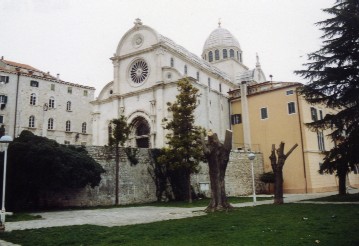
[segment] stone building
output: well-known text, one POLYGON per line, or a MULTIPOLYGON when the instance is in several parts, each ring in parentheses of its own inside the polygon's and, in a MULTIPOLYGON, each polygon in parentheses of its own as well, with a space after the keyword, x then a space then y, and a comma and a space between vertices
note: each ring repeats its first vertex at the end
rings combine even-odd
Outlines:
POLYGON ((105 145, 108 141, 108 125, 111 120, 122 115, 126 116, 131 127, 131 134, 128 146, 159 148, 165 145, 165 133, 163 128, 162 119, 172 117, 167 110, 167 102, 173 102, 178 93, 177 84, 178 79, 187 77, 199 90, 200 96, 195 114, 195 123, 218 134, 220 139, 224 139, 225 130, 230 128, 228 92, 238 87, 238 81, 246 79, 258 82, 265 82, 265 76, 258 61, 255 69, 251 70, 243 64, 243 53, 237 40, 230 32, 219 25, 209 36, 205 42, 201 58, 190 52, 170 39, 160 34, 152 28, 142 24, 141 20, 136 19, 133 27, 125 33, 119 43, 115 53, 111 59, 114 67, 114 80, 108 83, 101 91, 96 101, 92 102, 94 106, 93 129, 93 145, 105 145))
POLYGON ((29 130, 35 134, 53 139, 62 144, 92 144, 92 124, 91 115, 92 109, 90 101, 94 100, 94 94, 95 88, 63 81, 59 77, 55 77, 31 66, 6 60, 2 57, 0 61, 0 125, 4 125, 6 130, 6 134, 11 136, 16 137, 20 134, 22 130, 29 130))

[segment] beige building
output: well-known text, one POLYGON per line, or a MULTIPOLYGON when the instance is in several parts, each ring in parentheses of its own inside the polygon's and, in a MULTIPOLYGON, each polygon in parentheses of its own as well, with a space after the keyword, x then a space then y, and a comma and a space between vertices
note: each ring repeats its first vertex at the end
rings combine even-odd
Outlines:
MULTIPOLYGON (((319 168, 323 160, 323 156, 322 151, 329 150, 333 147, 333 143, 325 136, 330 132, 313 132, 304 125, 317 119, 321 119, 330 111, 324 106, 310 105, 305 101, 303 97, 297 94, 296 89, 302 85, 300 83, 280 82, 250 83, 242 82, 240 88, 230 92, 232 129, 234 133, 234 147, 241 150, 247 150, 263 152, 264 172, 272 171, 269 158, 270 157, 272 144, 276 144, 276 148, 281 141, 285 142, 285 151, 288 151, 296 142, 299 145, 292 154, 288 158, 284 167, 284 192, 292 193, 320 192, 337 190, 338 181, 335 175, 322 175, 318 173, 319 168)), ((359 187, 359 175, 353 173, 349 175, 348 185, 359 187)))
POLYGON ((92 140, 92 122, 91 117, 92 109, 90 101, 94 100, 94 96, 95 88, 63 81, 59 79, 59 76, 55 77, 31 66, 6 60, 2 57, 0 60, 0 124, 5 126, 6 134, 16 138, 23 130, 29 130, 35 134, 53 139, 62 144, 91 144, 92 140))

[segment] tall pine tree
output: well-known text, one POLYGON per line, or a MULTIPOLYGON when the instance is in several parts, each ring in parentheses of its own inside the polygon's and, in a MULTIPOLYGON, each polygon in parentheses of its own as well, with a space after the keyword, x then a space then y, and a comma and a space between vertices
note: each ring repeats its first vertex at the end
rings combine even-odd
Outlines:
POLYGON ((309 83, 303 86, 301 92, 305 99, 312 104, 324 104, 330 108, 335 112, 327 114, 323 119, 307 124, 311 129, 319 131, 327 129, 331 129, 329 136, 334 143, 335 147, 330 150, 325 152, 324 162, 319 171, 322 173, 336 174, 339 178, 339 194, 346 194, 346 177, 348 173, 354 170, 355 166, 359 164, 359 0, 337 0, 333 7, 323 10, 324 12, 329 13, 332 17, 326 20, 316 23, 324 33, 321 38, 324 40, 322 48, 308 55, 309 63, 304 64, 307 69, 294 72, 309 80, 309 83))
POLYGON ((170 130, 167 135, 168 143, 168 147, 164 148, 164 153, 159 158, 160 163, 166 163, 168 170, 172 170, 183 177, 182 179, 185 193, 188 201, 192 202, 191 187, 191 183, 190 174, 198 172, 199 162, 204 159, 203 154, 201 138, 201 128, 194 125, 195 118, 194 117, 194 111, 197 107, 198 89, 191 85, 191 82, 187 79, 183 79, 178 82, 178 86, 179 93, 176 97, 176 101, 173 103, 168 103, 168 109, 174 117, 170 120, 165 119, 166 124, 165 129, 170 130))

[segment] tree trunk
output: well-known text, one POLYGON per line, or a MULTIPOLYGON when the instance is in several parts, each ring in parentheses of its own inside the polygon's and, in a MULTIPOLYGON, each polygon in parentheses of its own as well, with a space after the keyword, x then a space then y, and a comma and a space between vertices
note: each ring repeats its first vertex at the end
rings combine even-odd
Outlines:
POLYGON ((272 149, 271 154, 269 158, 271 162, 272 169, 274 173, 275 178, 274 189, 274 204, 282 204, 284 203, 283 196, 283 167, 287 158, 298 145, 299 144, 296 144, 289 150, 287 154, 284 154, 284 149, 285 143, 281 142, 279 147, 276 151, 275 146, 275 144, 272 144, 272 149), (277 152, 277 157, 276 155, 277 152))
POLYGON ((187 178, 187 187, 188 191, 187 189, 188 195, 187 193, 188 198, 188 202, 191 203, 192 203, 192 196, 191 181, 191 175, 189 172, 186 174, 187 178))
POLYGON ((119 203, 119 172, 120 152, 119 147, 120 146, 116 145, 115 152, 115 160, 116 164, 115 173, 115 205, 118 205, 119 203))
POLYGON ((208 133, 208 142, 204 146, 204 150, 206 158, 208 162, 209 168, 210 181, 211 189, 211 199, 210 203, 206 209, 206 211, 228 210, 233 207, 228 203, 225 188, 225 174, 229 159, 229 157, 232 145, 232 132, 227 129, 224 144, 220 143, 217 134, 208 133))
POLYGON ((347 194, 346 189, 346 171, 338 171, 339 187, 339 195, 345 195, 347 194))

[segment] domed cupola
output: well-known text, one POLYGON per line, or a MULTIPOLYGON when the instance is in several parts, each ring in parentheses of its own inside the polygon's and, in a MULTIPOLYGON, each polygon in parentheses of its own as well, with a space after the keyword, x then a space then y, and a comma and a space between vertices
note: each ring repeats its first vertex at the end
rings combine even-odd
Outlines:
POLYGON ((221 27, 220 22, 218 28, 211 32, 204 45, 202 54, 202 58, 211 63, 216 62, 223 60, 232 59, 236 60, 242 63, 242 51, 239 44, 238 40, 226 29, 221 27))

